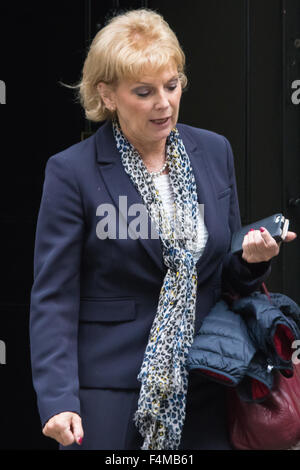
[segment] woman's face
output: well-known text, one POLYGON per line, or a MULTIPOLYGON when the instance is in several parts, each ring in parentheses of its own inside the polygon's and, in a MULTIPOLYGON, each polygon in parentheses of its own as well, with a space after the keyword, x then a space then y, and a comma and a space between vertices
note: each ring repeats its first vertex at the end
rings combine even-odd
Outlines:
POLYGON ((112 91, 111 99, 116 109, 121 127, 124 134, 133 145, 138 144, 145 145, 153 143, 164 142, 177 122, 178 118, 180 101, 182 93, 182 89, 176 66, 172 65, 160 72, 154 73, 149 72, 138 79, 138 81, 124 80, 112 91))

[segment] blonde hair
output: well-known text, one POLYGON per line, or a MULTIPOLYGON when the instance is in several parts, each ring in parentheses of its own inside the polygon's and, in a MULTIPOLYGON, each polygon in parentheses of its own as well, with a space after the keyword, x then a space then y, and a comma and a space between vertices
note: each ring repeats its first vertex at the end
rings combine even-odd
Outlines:
POLYGON ((96 35, 91 44, 83 67, 81 80, 77 85, 69 88, 78 88, 78 98, 85 111, 85 115, 88 120, 97 122, 112 118, 114 114, 106 108, 97 88, 99 81, 107 84, 116 85, 123 79, 138 79, 146 70, 158 71, 173 63, 177 68, 182 88, 186 87, 188 81, 184 72, 185 62, 185 56, 176 36, 162 16, 154 11, 146 9, 139 9, 126 12, 112 18, 96 35))

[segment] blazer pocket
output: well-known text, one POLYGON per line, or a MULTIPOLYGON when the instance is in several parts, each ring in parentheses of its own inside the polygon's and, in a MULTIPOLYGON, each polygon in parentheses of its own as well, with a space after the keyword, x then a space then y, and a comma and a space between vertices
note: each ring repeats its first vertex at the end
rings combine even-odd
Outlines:
POLYGON ((136 318, 136 304, 134 299, 99 299, 89 298, 80 300, 79 322, 118 322, 131 321, 136 318))
POLYGON ((231 194, 231 187, 229 187, 225 189, 219 193, 218 192, 217 199, 221 199, 231 194))

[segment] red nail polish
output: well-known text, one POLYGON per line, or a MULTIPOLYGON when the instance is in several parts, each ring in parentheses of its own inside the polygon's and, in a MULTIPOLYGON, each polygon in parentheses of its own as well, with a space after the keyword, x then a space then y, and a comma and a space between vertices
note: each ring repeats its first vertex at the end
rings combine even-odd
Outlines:
POLYGON ((252 229, 251 227, 250 231, 254 231, 253 227, 252 229))
POLYGON ((78 440, 78 442, 81 446, 82 443, 82 439, 83 440, 81 436, 78 440))
POLYGON ((266 230, 262 227, 260 227, 260 231, 263 232, 266 230))

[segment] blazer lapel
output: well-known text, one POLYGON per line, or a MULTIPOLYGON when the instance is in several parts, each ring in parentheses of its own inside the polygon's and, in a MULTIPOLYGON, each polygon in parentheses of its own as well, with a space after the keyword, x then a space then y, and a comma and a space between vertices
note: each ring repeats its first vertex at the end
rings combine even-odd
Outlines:
POLYGON ((204 222, 208 232, 208 238, 204 249, 196 265, 197 271, 198 283, 202 282, 214 272, 216 266, 214 258, 216 245, 216 237, 220 228, 218 224, 219 218, 218 213, 219 207, 216 193, 213 182, 213 176, 211 170, 205 157, 205 152, 202 146, 200 139, 195 142, 190 136, 186 134, 185 130, 179 124, 178 128, 185 147, 190 160, 194 175, 197 189, 198 203, 204 205, 204 222))
MULTIPOLYGON (((113 134, 112 127, 110 122, 106 122, 96 133, 97 160, 99 165, 99 169, 101 173, 108 192, 121 215, 127 222, 127 226, 129 225, 128 214, 128 208, 134 204, 143 204, 142 198, 132 182, 129 176, 124 169, 119 152, 116 146, 113 134), (119 196, 127 196, 127 204, 119 204, 119 196)), ((149 235, 148 239, 139 237, 138 239, 160 270, 164 271, 166 269, 163 262, 161 243, 159 238, 151 238, 149 235)), ((151 220, 148 214, 147 220, 149 231, 150 234, 151 220)))
MULTIPOLYGON (((210 171, 205 160, 203 148, 183 132, 181 132, 181 126, 179 126, 179 131, 189 157, 194 173, 197 189, 198 203, 204 204, 204 221, 208 231, 208 239, 203 252, 196 265, 199 283, 209 276, 215 267, 215 263, 211 262, 213 257, 214 249, 214 235, 220 227, 217 227, 218 216, 216 212, 218 205, 210 171)), ((120 156, 114 140, 111 123, 108 121, 95 133, 97 152, 97 159, 101 173, 107 189, 114 203, 128 224, 128 208, 133 204, 143 204, 142 199, 123 167, 120 156), (119 199, 120 195, 127 196, 127 207, 119 203, 119 199)), ((144 239, 140 237, 138 239, 160 270, 167 271, 163 261, 161 243, 158 238, 152 238, 144 239)), ((148 228, 152 221, 148 215, 148 228)))

